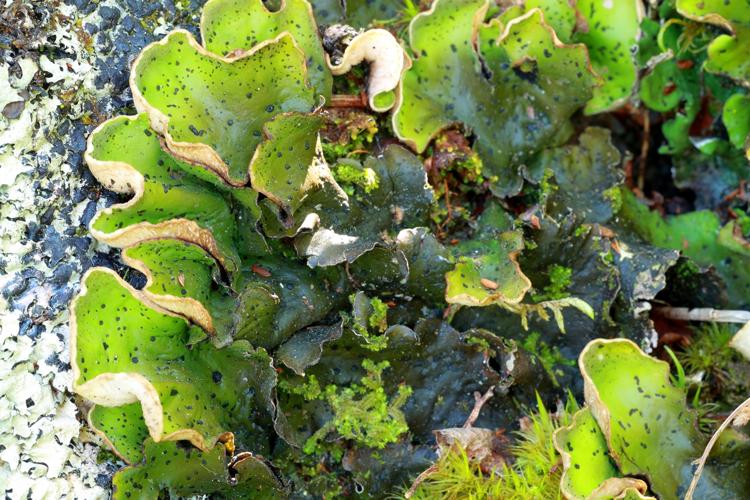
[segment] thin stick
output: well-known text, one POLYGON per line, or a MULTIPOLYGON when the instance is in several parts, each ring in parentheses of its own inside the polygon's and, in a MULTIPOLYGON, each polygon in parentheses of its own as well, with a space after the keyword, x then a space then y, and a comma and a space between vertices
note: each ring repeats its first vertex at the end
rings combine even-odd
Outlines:
MULTIPOLYGON (((748 398, 735 409, 725 420, 712 436, 699 460, 695 462, 698 466, 694 474, 688 490, 685 496, 685 500, 692 500, 696 488, 704 467, 706 461, 714 445, 722 433, 736 418, 750 407, 750 398, 748 398)), ((737 423, 741 424, 744 422, 739 422, 737 423)))
POLYGON ((643 117, 643 132, 640 156, 639 161, 639 169, 638 188, 642 191, 644 190, 646 169, 647 165, 650 142, 650 116, 648 110, 644 110, 643 117))
POLYGON ((483 406, 493 395, 493 389, 491 386, 483 396, 478 391, 474 392, 475 405, 463 426, 463 428, 471 428, 475 421, 476 421, 483 406))
POLYGON ((408 499, 412 497, 422 482, 430 476, 439 470, 438 464, 433 464, 427 469, 421 473, 419 475, 415 480, 409 489, 404 495, 405 498, 408 499))
POLYGON ((659 307, 654 309, 654 312, 666 318, 671 319, 690 321, 716 322, 729 323, 747 323, 750 319, 750 311, 736 310, 719 310, 711 308, 699 308, 669 307, 659 307))
POLYGON ((362 94, 358 95, 335 94, 331 96, 330 107, 335 108, 367 108, 367 101, 363 99, 362 94))

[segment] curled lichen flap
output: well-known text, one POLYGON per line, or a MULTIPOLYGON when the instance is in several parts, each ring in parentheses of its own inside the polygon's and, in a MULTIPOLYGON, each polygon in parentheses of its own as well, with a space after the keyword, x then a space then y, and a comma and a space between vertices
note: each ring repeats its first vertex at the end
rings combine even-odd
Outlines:
POLYGON ((277 36, 283 32, 289 32, 309 59, 308 68, 309 82, 318 95, 329 101, 332 87, 332 76, 327 67, 317 25, 310 2, 306 0, 282 0, 277 9, 271 11, 263 0, 210 0, 204 5, 201 17, 200 27, 203 44, 207 50, 226 57, 237 57, 261 42, 277 36))
POLYGON ((553 442, 562 459, 563 467, 563 474, 560 481, 560 490, 565 498, 580 500, 618 497, 629 489, 634 489, 640 493, 647 492, 647 485, 644 481, 634 478, 622 478, 616 466, 610 458, 606 440, 593 417, 590 408, 586 407, 578 411, 573 417, 573 421, 569 426, 560 428, 553 434, 553 442))
POLYGON ((396 99, 395 94, 400 82, 402 75, 411 65, 410 59, 397 40, 389 31, 382 29, 372 29, 355 36, 346 48, 340 60, 333 64, 327 55, 327 60, 332 73, 337 76, 347 73, 355 66, 363 62, 369 63, 370 71, 367 90, 369 107, 375 111, 382 112, 389 110, 394 104, 396 99))
POLYGON ((175 157, 212 169, 231 185, 242 186, 248 182, 250 162, 256 147, 261 142, 263 124, 278 114, 286 112, 311 112, 318 104, 314 92, 307 84, 306 56, 289 33, 284 32, 232 57, 222 57, 207 51, 186 30, 174 30, 163 39, 146 47, 134 62, 130 77, 130 85, 136 108, 149 116, 152 128, 164 138, 164 144, 175 157))
POLYGON ((487 306, 493 304, 519 304, 533 284, 522 271, 518 262, 518 256, 525 246, 521 233, 516 231, 507 231, 488 241, 475 241, 464 244, 454 269, 446 274, 446 289, 445 298, 447 303, 468 306, 487 306))
POLYGON ((591 341, 580 354, 579 365, 583 377, 585 398, 598 425, 606 439, 610 454, 622 474, 643 476, 648 479, 651 489, 662 498, 676 498, 685 477, 689 477, 692 462, 700 453, 704 440, 697 430, 695 413, 687 409, 685 390, 673 386, 669 377, 669 365, 645 354, 631 341, 625 339, 599 340, 591 341))
MULTIPOLYGON (((272 392, 276 378, 270 356, 262 349, 253 349, 246 341, 237 341, 220 349, 205 341, 189 345, 190 341, 205 335, 200 328, 150 302, 147 296, 131 287, 110 269, 94 268, 83 277, 81 292, 71 306, 71 361, 74 391, 92 402, 109 410, 127 406, 136 420, 139 412, 150 436, 157 442, 164 440, 187 440, 205 452, 226 432, 234 432, 245 443, 267 439, 260 424, 270 420, 273 409, 272 392)), ((103 432, 121 419, 119 411, 106 411, 99 421, 108 419, 108 425, 100 425, 103 432)), ((122 445, 136 446, 113 434, 107 434, 116 449, 122 445)), ((122 456, 134 456, 138 452, 131 449, 122 456)))
POLYGON ((677 0, 675 5, 678 12, 685 17, 699 22, 708 23, 725 29, 730 34, 722 34, 717 37, 708 45, 707 52, 708 57, 703 67, 707 71, 726 75, 744 85, 748 85, 750 81, 750 64, 747 55, 750 44, 750 12, 746 3, 738 0, 677 0))
MULTIPOLYGON (((234 223, 227 202, 217 190, 209 189, 205 181, 192 175, 196 168, 179 161, 162 151, 158 138, 150 128, 145 115, 115 117, 103 123, 90 135, 84 158, 92 173, 105 187, 119 193, 132 194, 132 198, 124 203, 114 205, 99 212, 90 224, 90 231, 96 239, 112 246, 123 248, 147 239, 162 238, 173 238, 194 243, 204 248, 228 270, 236 269, 239 259, 233 243, 234 223)), ((256 200, 258 194, 246 189, 232 188, 237 194, 238 199, 247 200, 249 209, 259 212, 256 200)), ((224 183, 213 178, 214 185, 224 183)))
POLYGON ((249 170, 251 183, 254 189, 268 197, 290 216, 295 212, 309 192, 319 189, 328 168, 320 158, 318 132, 323 118, 315 114, 285 113, 276 116, 263 127, 264 139, 258 146, 252 158, 249 170))
MULTIPOLYGON (((220 282, 220 268, 214 260, 202 247, 175 239, 153 239, 144 241, 123 250, 122 257, 126 264, 144 274, 147 282, 140 292, 154 303, 173 313, 183 316, 199 326, 210 335, 218 337, 214 341, 222 345, 231 341, 231 325, 228 325, 231 315, 226 313, 231 307, 232 296, 228 292, 212 291, 213 283, 220 282)), ((220 291, 225 286, 217 286, 220 291)))

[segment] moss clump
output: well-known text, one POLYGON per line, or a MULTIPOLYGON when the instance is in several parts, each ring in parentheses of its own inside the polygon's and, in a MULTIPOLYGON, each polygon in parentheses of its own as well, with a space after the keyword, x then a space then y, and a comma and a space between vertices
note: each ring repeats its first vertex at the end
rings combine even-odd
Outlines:
POLYGON ((351 440, 368 447, 382 449, 389 443, 395 442, 404 433, 408 431, 408 426, 400 409, 412 393, 412 389, 405 385, 400 385, 395 395, 389 403, 383 384, 382 373, 391 365, 386 361, 379 363, 366 359, 361 364, 367 373, 359 383, 342 389, 334 385, 327 386, 320 399, 326 401, 334 414, 333 418, 311 436, 304 445, 305 454, 324 453, 326 445, 321 442, 330 433, 335 431, 343 438, 351 440))
POLYGON ((486 190, 487 179, 483 176, 484 165, 478 154, 471 149, 469 141, 459 130, 451 129, 439 134, 430 149, 426 163, 429 181, 435 193, 436 203, 432 206, 430 217, 440 234, 468 228, 471 222, 476 217, 474 204, 477 196, 481 196, 486 190))
POLYGON ((532 300, 539 302, 551 300, 557 300, 569 297, 571 295, 566 291, 572 281, 572 269, 558 264, 552 264, 548 269, 549 284, 544 287, 542 293, 532 295, 532 300))
POLYGON ((561 458, 554 447, 552 437, 556 429, 570 424, 573 415, 579 408, 574 398, 569 398, 568 403, 555 414, 550 414, 538 397, 538 411, 522 421, 521 429, 516 433, 516 440, 506 450, 513 465, 505 465, 500 472, 494 471, 487 473, 476 463, 472 462, 463 448, 455 447, 444 453, 435 465, 435 471, 427 477, 416 490, 412 498, 421 499, 444 498, 469 498, 473 499, 498 498, 514 500, 541 499, 556 499, 561 497, 559 487, 562 470, 560 463, 561 458))
POLYGON ((351 110, 343 110, 333 109, 328 111, 323 115, 325 119, 321 134, 322 151, 327 162, 334 164, 339 158, 359 158, 367 154, 375 136, 379 132, 378 122, 372 115, 362 112, 351 110))
POLYGON ((676 357, 685 374, 683 378, 694 383, 693 404, 699 408, 711 404, 711 410, 730 409, 743 400, 748 393, 747 369, 740 354, 733 350, 729 344, 735 333, 735 329, 728 325, 713 323, 708 323, 696 329, 690 343, 682 350, 676 352, 676 357))
POLYGON ((575 366, 575 361, 564 357, 560 352, 558 348, 550 345, 540 339, 540 334, 537 332, 532 332, 523 340, 522 347, 533 355, 533 359, 541 364, 555 386, 559 386, 557 376, 562 374, 558 367, 561 366, 575 366))
POLYGON ((387 318, 387 314, 388 306, 379 298, 375 297, 370 300, 370 304, 373 310, 368 319, 369 326, 376 329, 379 333, 384 333, 388 327, 387 318))
POLYGON ((364 347, 375 352, 381 351, 387 347, 388 343, 388 339, 384 334, 388 328, 387 317, 388 306, 380 299, 376 297, 369 299, 363 294, 352 294, 349 299, 355 309, 351 318, 347 315, 344 315, 345 319, 351 320, 351 325, 354 332, 365 340, 364 347))
POLYGON ((332 170, 334 177, 341 187, 349 196, 353 196, 357 188, 361 188, 366 193, 370 193, 378 188, 380 180, 378 174, 372 169, 368 167, 362 167, 357 164, 340 162, 332 170))
POLYGON ((619 186, 613 186, 602 193, 605 200, 609 201, 612 207, 613 212, 615 213, 619 212, 623 202, 622 197, 622 192, 619 186))
POLYGON ((467 344, 476 346, 480 351, 488 353, 492 351, 491 347, 488 341, 484 338, 473 336, 468 336, 466 340, 467 344))
POLYGON ((293 384, 286 380, 280 380, 278 384, 279 389, 288 393, 301 396, 307 401, 313 401, 321 398, 323 392, 315 375, 313 374, 305 377, 305 381, 299 384, 293 384))

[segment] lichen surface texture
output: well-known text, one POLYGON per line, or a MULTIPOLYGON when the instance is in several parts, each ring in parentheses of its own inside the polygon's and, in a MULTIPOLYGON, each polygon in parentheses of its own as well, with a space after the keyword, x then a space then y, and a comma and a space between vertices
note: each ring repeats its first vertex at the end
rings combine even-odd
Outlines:
POLYGON ((686 499, 750 497, 750 198, 750 4, 744 1, 642 0, 146 0, 7 0, 0 13, 0 487, 7 499, 321 498, 686 499))

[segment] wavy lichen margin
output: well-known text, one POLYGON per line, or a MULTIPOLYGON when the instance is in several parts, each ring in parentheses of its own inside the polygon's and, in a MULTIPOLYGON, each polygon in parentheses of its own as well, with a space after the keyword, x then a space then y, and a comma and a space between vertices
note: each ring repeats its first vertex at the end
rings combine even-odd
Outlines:
POLYGON ((145 275, 146 279, 146 283, 140 293, 149 298, 151 302, 158 305, 164 309, 181 316, 191 321, 199 326, 210 335, 216 335, 216 330, 213 318, 211 314, 202 302, 192 297, 184 296, 178 296, 170 294, 159 294, 149 291, 155 281, 151 268, 143 261, 130 254, 134 247, 128 247, 123 250, 121 255, 124 263, 145 275))
POLYGON ((185 218, 175 218, 155 223, 144 221, 108 232, 97 228, 97 222, 103 217, 118 211, 123 211, 135 206, 142 200, 145 192, 145 177, 133 165, 125 161, 97 158, 95 140, 108 128, 121 122, 136 123, 142 115, 117 116, 102 123, 90 134, 84 154, 84 159, 95 178, 108 189, 121 194, 133 194, 127 202, 115 204, 98 212, 90 223, 89 230, 94 238, 113 247, 122 248, 131 246, 145 240, 161 238, 171 238, 188 242, 201 246, 225 268, 231 271, 237 268, 238 258, 234 252, 227 248, 222 248, 211 230, 200 226, 196 221, 185 218))
POLYGON ((115 272, 106 268, 92 268, 84 275, 80 292, 71 305, 70 335, 71 365, 74 391, 95 404, 114 411, 136 402, 140 407, 129 407, 139 414, 150 436, 155 442, 185 440, 205 452, 230 431, 243 430, 236 420, 254 419, 259 410, 269 421, 275 410, 272 393, 276 373, 269 355, 262 349, 253 349, 247 341, 236 341, 232 345, 219 349, 206 342, 195 343, 206 336, 204 332, 181 317, 151 302, 148 297, 128 284, 115 272), (83 337, 82 324, 101 329, 102 333, 83 337), (185 357, 200 359, 202 364, 188 369, 183 366, 191 361, 185 357), (149 352, 155 350, 162 352, 157 359, 150 358, 149 352), (100 295, 104 289, 113 297, 105 298, 100 295), (205 380, 215 388, 206 391, 205 380), (116 314, 101 315, 109 312, 108 305, 116 314), (95 279, 101 281, 92 285, 90 281, 95 279), (220 409, 217 415, 209 409, 220 409), (151 323, 139 325, 144 320, 151 323))
POLYGON ((188 440, 200 449, 208 450, 202 435, 192 430, 187 429, 163 436, 163 411, 159 396, 152 384, 142 375, 134 373, 106 373, 82 384, 77 384, 82 372, 78 362, 78 332, 77 307, 82 298, 88 294, 89 290, 87 284, 88 278, 95 273, 104 273, 112 277, 138 301, 160 313, 170 316, 180 317, 153 303, 144 295, 133 288, 110 268, 91 268, 82 278, 80 292, 72 302, 70 310, 70 332, 71 370, 73 374, 73 387, 75 392, 95 403, 107 406, 120 406, 137 402, 141 404, 145 423, 154 442, 165 440, 188 440))
POLYGON ((326 55, 327 61, 333 75, 341 75, 350 71, 353 67, 364 61, 370 63, 370 74, 367 87, 368 101, 370 108, 377 112, 385 112, 392 108, 398 100, 397 94, 400 90, 400 85, 403 75, 411 66, 411 59, 401 46, 398 41, 389 31, 382 29, 372 29, 356 36, 346 48, 340 62, 335 65, 331 63, 330 56, 326 55))
MULTIPOLYGON (((307 69, 305 55, 289 32, 283 32, 274 38, 260 42, 249 50, 239 51, 229 57, 219 56, 207 50, 197 42, 191 33, 182 29, 175 29, 161 40, 148 45, 134 61, 129 81, 136 109, 148 115, 153 129, 164 138, 165 145, 174 156, 185 161, 204 166, 214 171, 231 185, 244 186, 248 183, 250 161, 255 148, 260 141, 260 130, 251 131, 262 126, 265 120, 242 118, 246 123, 235 123, 231 118, 225 122, 228 126, 244 129, 240 132, 254 136, 245 147, 241 147, 241 165, 231 164, 218 149, 223 149, 217 144, 210 145, 199 141, 180 140, 174 136, 172 120, 168 113, 149 102, 140 83, 139 69, 154 60, 152 53, 167 48, 174 38, 178 45, 184 46, 185 42, 200 57, 210 62, 228 65, 242 64, 256 58, 264 64, 268 63, 270 57, 262 53, 276 46, 288 45, 295 61, 283 63, 299 73, 299 79, 289 79, 289 88, 278 82, 266 82, 265 90, 273 89, 290 99, 291 104, 285 107, 275 103, 262 103, 268 115, 281 112, 310 112, 316 107, 313 91, 307 84, 307 69), (293 97, 290 89, 296 86, 301 93, 299 98, 293 97)), ((181 134, 185 136, 185 130, 189 130, 197 138, 203 137, 203 130, 197 130, 194 126, 181 124, 183 129, 181 134)), ((252 91, 247 93, 247 99, 252 99, 254 95, 252 91)), ((234 139, 233 134, 225 134, 234 139)), ((251 82, 242 82, 243 86, 251 82)))

